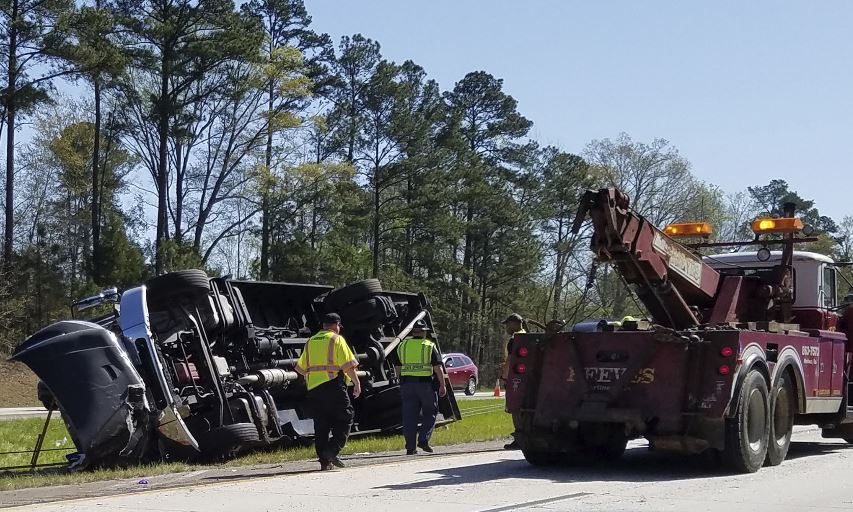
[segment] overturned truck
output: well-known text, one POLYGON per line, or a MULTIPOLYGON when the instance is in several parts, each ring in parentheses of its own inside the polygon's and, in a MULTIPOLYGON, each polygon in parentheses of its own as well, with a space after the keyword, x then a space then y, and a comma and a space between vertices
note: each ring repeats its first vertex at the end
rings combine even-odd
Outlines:
MULTIPOLYGON (((203 271, 189 270, 165 274, 120 294, 114 288, 75 303, 77 312, 107 305, 111 311, 90 321, 70 320, 57 322, 35 333, 18 347, 11 357, 28 365, 40 377, 39 398, 49 407, 59 407, 78 452, 72 458, 73 467, 91 467, 157 459, 217 459, 248 449, 295 442, 312 437, 311 405, 306 398, 306 387, 293 368, 308 338, 320 329, 321 314, 334 310, 341 315, 344 335, 359 360, 358 372, 363 388, 362 396, 353 403, 355 411, 353 433, 377 433, 398 430, 401 420, 399 384, 386 358, 421 318, 431 326, 428 301, 422 293, 385 292, 374 278, 337 289, 322 285, 248 281, 223 278, 210 279, 203 271)), ((446 422, 462 418, 451 391, 439 401, 440 420, 446 422)))

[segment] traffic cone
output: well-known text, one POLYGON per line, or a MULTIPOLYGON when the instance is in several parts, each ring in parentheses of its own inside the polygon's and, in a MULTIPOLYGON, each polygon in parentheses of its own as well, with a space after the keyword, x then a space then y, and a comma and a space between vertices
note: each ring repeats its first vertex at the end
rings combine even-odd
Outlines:
POLYGON ((495 397, 499 397, 501 396, 501 392, 500 388, 499 379, 497 379, 496 382, 493 395, 495 397))

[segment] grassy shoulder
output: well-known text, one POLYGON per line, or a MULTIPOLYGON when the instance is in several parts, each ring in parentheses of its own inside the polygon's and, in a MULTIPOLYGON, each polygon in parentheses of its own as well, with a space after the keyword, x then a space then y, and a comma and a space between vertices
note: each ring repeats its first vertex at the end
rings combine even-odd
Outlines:
MULTIPOLYGON (((82 483, 95 481, 152 476, 207 468, 211 465, 178 463, 133 466, 129 468, 76 472, 53 469, 34 471, 0 472, 0 491, 45 486, 82 483)), ((503 411, 503 399, 459 401, 459 405, 463 416, 462 421, 436 428, 431 441, 434 446, 449 445, 506 438, 512 431, 511 417, 503 411)), ((36 436, 41 432, 43 420, 39 419, 0 420, 0 452, 33 450, 36 436)), ((304 446, 248 453, 222 464, 231 467, 314 459, 315 455, 312 446, 304 446)), ((402 436, 398 435, 351 438, 344 450, 344 455, 399 451, 404 449, 402 436)), ((61 419, 56 419, 51 421, 43 448, 74 448, 61 419)), ((11 456, 0 455, 0 467, 29 464, 30 454, 20 454, 11 456)), ((39 463, 64 461, 64 455, 69 451, 50 451, 42 454, 39 463)))

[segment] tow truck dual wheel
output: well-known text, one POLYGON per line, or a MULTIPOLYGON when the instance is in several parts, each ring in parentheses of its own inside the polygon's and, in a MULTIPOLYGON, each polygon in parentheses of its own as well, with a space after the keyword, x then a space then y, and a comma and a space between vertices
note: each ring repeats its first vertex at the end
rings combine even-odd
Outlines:
POLYGON ((763 375, 755 370, 748 373, 743 381, 739 395, 735 415, 726 421, 726 429, 725 448, 723 452, 723 458, 731 468, 739 472, 752 473, 761 468, 767 455, 771 424, 768 387, 763 375))
POLYGON ((772 413, 771 417, 769 441, 765 464, 771 466, 780 465, 784 460, 790 446, 793 428, 795 401, 792 382, 789 375, 786 371, 779 380, 771 393, 770 400, 772 413))

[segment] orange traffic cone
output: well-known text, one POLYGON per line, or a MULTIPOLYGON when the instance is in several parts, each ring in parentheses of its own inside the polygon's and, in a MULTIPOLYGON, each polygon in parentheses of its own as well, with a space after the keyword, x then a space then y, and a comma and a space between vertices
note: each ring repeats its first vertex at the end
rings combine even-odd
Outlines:
POLYGON ((501 391, 499 382, 500 382, 498 378, 496 381, 496 382, 493 395, 495 397, 500 397, 501 395, 501 391))

